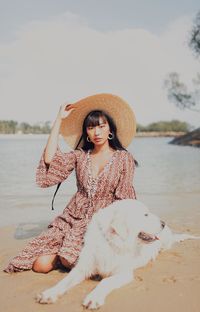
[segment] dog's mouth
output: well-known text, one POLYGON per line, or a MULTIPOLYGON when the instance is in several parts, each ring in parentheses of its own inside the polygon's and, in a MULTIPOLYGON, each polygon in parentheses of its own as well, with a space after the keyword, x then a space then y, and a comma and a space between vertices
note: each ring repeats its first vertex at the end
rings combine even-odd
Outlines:
POLYGON ((143 241, 148 243, 153 242, 157 240, 159 240, 159 239, 156 235, 148 234, 150 233, 141 232, 138 234, 138 238, 142 240, 143 241))
POLYGON ((165 222, 163 221, 161 221, 161 229, 158 233, 154 234, 151 234, 144 232, 143 231, 138 234, 138 238, 147 243, 149 243, 153 242, 157 240, 159 240, 158 234, 163 230, 165 226, 165 222))

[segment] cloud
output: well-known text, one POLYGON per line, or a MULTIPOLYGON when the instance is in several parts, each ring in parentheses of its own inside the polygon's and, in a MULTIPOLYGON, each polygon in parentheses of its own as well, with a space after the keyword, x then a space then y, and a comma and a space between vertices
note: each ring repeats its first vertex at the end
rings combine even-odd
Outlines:
POLYGON ((68 13, 41 21, 33 21, 23 26, 17 33, 15 41, 0 45, 0 58, 5 62, 1 64, 0 87, 1 119, 11 119, 32 122, 54 120, 60 105, 65 101, 73 102, 83 97, 100 92, 106 92, 118 94, 126 99, 134 109, 138 122, 144 124, 159 120, 169 120, 177 118, 181 120, 185 120, 192 124, 198 124, 197 116, 192 112, 182 112, 167 100, 163 85, 163 81, 167 73, 171 71, 176 71, 180 72, 185 82, 190 82, 195 75, 198 65, 186 43, 187 32, 191 27, 191 17, 183 17, 169 25, 164 33, 156 35, 147 30, 141 29, 126 29, 119 31, 101 32, 90 28, 87 23, 76 15, 68 13))

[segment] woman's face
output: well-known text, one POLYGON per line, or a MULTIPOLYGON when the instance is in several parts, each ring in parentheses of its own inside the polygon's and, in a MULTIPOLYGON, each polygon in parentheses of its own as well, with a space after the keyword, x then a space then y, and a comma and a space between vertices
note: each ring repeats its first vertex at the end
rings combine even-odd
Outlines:
POLYGON ((100 117, 99 120, 99 125, 95 126, 89 126, 86 128, 87 134, 88 135, 91 142, 95 145, 101 145, 105 143, 108 139, 108 136, 110 132, 110 128, 108 123, 107 120, 100 117))

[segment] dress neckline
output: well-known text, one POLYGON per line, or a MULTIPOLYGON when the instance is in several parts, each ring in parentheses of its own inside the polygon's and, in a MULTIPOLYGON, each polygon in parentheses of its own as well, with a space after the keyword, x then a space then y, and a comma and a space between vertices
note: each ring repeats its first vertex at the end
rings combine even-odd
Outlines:
POLYGON ((96 175, 96 176, 95 178, 92 174, 92 168, 91 153, 92 150, 90 150, 92 149, 88 150, 88 160, 89 164, 88 165, 90 173, 91 178, 94 180, 96 180, 100 178, 103 173, 107 170, 113 161, 113 160, 115 156, 118 151, 119 150, 114 150, 113 154, 112 155, 108 161, 104 166, 100 172, 96 175))

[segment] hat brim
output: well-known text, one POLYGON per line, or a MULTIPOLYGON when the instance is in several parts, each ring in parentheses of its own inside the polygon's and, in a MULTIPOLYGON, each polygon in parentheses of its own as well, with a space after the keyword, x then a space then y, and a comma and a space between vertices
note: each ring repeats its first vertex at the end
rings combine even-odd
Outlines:
POLYGON ((69 116, 62 120, 60 132, 64 139, 71 148, 75 149, 79 141, 82 134, 82 128, 83 122, 85 118, 90 111, 97 110, 102 110, 112 117, 116 125, 117 129, 117 135, 123 147, 127 147, 131 142, 136 132, 136 121, 134 113, 128 103, 118 96, 111 94, 96 94, 82 99, 75 103, 76 107, 69 115, 69 116))

